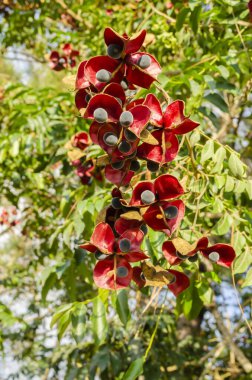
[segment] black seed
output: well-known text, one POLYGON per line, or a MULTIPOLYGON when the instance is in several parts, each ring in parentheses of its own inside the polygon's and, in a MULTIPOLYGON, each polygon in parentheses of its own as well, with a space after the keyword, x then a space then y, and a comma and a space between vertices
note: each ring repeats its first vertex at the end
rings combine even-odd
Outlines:
POLYGON ((120 121, 121 126, 125 127, 129 127, 133 123, 134 119, 132 113, 129 111, 124 111, 120 116, 119 123, 120 121))
POLYGON ((151 64, 151 58, 147 55, 142 55, 139 60, 138 63, 139 66, 143 69, 144 69, 148 68, 151 64))
POLYGON ((214 251, 210 253, 208 257, 211 261, 215 262, 219 261, 220 257, 219 253, 214 251))
POLYGON ((148 190, 146 190, 142 192, 141 197, 141 201, 145 204, 150 204, 154 202, 155 200, 155 195, 152 191, 148 190))
POLYGON ((103 140, 106 144, 110 146, 114 146, 116 145, 118 141, 118 137, 114 134, 110 132, 109 132, 104 135, 103 140))
POLYGON ((112 198, 111 204, 114 209, 121 209, 122 207, 122 203, 121 205, 120 199, 119 197, 116 197, 112 198))
POLYGON ((96 251, 95 254, 95 258, 100 261, 105 259, 109 256, 99 251, 96 251))
POLYGON ((122 47, 118 46, 120 45, 114 44, 110 44, 107 49, 107 54, 111 57, 115 59, 119 59, 121 56, 122 51, 122 47))
POLYGON ((138 161, 137 160, 133 160, 132 162, 131 160, 130 169, 130 170, 135 172, 139 170, 140 169, 140 165, 138 161))
POLYGON ((128 88, 128 85, 126 81, 124 80, 122 80, 121 83, 122 88, 125 90, 129 89, 128 88))
POLYGON ((147 161, 147 167, 149 171, 154 172, 155 172, 159 170, 159 164, 155 162, 151 161, 147 161))
POLYGON ((195 255, 188 258, 189 261, 192 262, 196 262, 198 260, 198 256, 196 253, 195 255))
POLYGON ((124 134, 125 138, 129 141, 133 142, 137 140, 137 136, 132 132, 129 130, 125 129, 124 134))
POLYGON ((148 232, 148 228, 146 224, 142 224, 140 228, 140 229, 144 234, 145 236, 148 232))
POLYGON ((121 153, 127 153, 131 150, 131 146, 128 142, 124 140, 125 141, 123 141, 119 144, 118 148, 121 153))
POLYGON ((91 95, 90 94, 86 94, 85 99, 86 102, 88 103, 91 98, 91 95))
POLYGON ((171 206, 167 207, 164 211, 164 213, 167 219, 173 219, 177 217, 178 213, 178 208, 175 206, 171 206))
POLYGON ((122 100, 120 98, 116 97, 115 98, 119 103, 122 107, 122 100))
POLYGON ((176 255, 179 259, 184 260, 188 259, 187 258, 187 256, 186 255, 182 255, 180 252, 176 251, 176 255))
POLYGON ((106 122, 108 118, 108 114, 106 110, 102 108, 97 108, 94 112, 93 114, 94 118, 98 123, 102 123, 106 122))
POLYGON ((154 126, 150 125, 149 125, 145 128, 149 131, 152 131, 154 128, 154 126))
POLYGON ((111 163, 112 168, 118 170, 122 169, 124 165, 124 161, 116 161, 118 162, 111 163))
POLYGON ((144 281, 146 280, 143 272, 140 274, 140 278, 144 281))
POLYGON ((107 70, 106 69, 103 69, 99 70, 96 74, 96 79, 100 82, 106 83, 110 81, 111 77, 111 73, 107 70))
POLYGON ((125 238, 121 240, 120 239, 119 245, 120 251, 123 252, 129 252, 129 251, 131 247, 131 243, 129 239, 125 238))
POLYGON ((128 269, 125 267, 121 266, 116 269, 116 273, 117 277, 121 278, 126 277, 127 277, 128 273, 128 269))
POLYGON ((174 274, 173 277, 171 280, 169 284, 171 285, 172 284, 176 282, 176 277, 174 274))

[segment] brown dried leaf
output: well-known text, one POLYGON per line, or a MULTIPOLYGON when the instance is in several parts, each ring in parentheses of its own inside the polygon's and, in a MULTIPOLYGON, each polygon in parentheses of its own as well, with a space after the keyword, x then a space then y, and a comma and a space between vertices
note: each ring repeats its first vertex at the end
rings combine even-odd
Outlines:
POLYGON ((135 211, 130 211, 120 215, 121 218, 128 220, 133 220, 142 221, 142 217, 139 212, 135 211))
POLYGON ((149 262, 144 261, 141 265, 142 269, 145 279, 145 286, 149 286, 162 287, 169 284, 173 282, 174 278, 174 276, 170 273, 159 266, 154 266, 149 262))
POLYGON ((82 151, 78 149, 72 149, 74 150, 69 150, 67 154, 68 154, 69 159, 72 161, 77 160, 85 155, 86 154, 82 151))
POLYGON ((106 165, 110 163, 109 158, 110 157, 106 154, 104 155, 103 155, 97 158, 96 161, 96 165, 98 166, 102 166, 106 165))
POLYGON ((172 242, 177 252, 178 251, 181 255, 185 256, 194 249, 193 246, 183 239, 178 237, 174 239, 173 238, 172 242))
POLYGON ((154 138, 152 134, 146 129, 145 129, 141 132, 140 137, 140 139, 146 143, 150 144, 151 145, 157 145, 159 144, 158 140, 154 138))

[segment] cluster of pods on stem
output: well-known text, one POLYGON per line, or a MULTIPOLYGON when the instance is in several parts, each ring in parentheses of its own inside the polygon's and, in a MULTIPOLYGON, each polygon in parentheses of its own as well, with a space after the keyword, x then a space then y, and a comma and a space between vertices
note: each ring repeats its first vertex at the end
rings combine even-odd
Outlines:
POLYGON ((178 179, 168 173, 168 163, 174 160, 179 150, 178 135, 186 134, 200 125, 185 115, 183 100, 176 100, 168 104, 161 104, 157 97, 151 92, 144 98, 137 97, 137 90, 141 88, 148 89, 156 81, 161 69, 159 64, 153 56, 142 50, 146 33, 145 29, 135 37, 129 38, 125 33, 122 37, 110 28, 106 28, 104 34, 105 43, 107 47, 107 55, 94 57, 80 63, 77 73, 75 103, 83 118, 91 120, 89 134, 81 132, 72 137, 70 144, 72 161, 83 184, 89 184, 93 176, 100 181, 104 172, 106 180, 117 186, 112 190, 111 205, 104 210, 102 219, 95 227, 90 240, 80 247, 92 253, 97 261, 94 270, 94 281, 99 288, 116 289, 127 287, 134 281, 138 287, 149 286, 166 286, 177 296, 190 285, 190 279, 179 265, 186 260, 193 262, 197 260, 200 254, 215 263, 226 267, 230 266, 235 257, 235 252, 231 246, 224 244, 209 245, 208 237, 203 237, 193 244, 173 235, 178 229, 185 213, 185 205, 182 199, 185 192, 178 179), (141 248, 142 243, 150 229, 163 232, 169 239, 162 244, 163 255, 167 262, 166 268, 152 264, 150 258, 141 248), (84 151, 90 146, 90 140, 101 147, 105 154, 95 161, 90 159, 83 161, 84 151))

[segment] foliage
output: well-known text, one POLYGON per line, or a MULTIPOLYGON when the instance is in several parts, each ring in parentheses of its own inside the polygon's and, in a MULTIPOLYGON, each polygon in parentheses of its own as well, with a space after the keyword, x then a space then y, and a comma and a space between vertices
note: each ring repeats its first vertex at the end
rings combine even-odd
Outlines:
MULTIPOLYGON (((189 289, 176 299, 163 289, 142 315, 151 297, 151 290, 114 292, 99 290, 93 284, 92 275, 95 259, 77 246, 89 238, 101 210, 110 203, 110 183, 96 181, 90 186, 81 185, 68 160, 65 145, 76 132, 88 130, 89 124, 80 117, 74 105, 74 93, 69 77, 77 72, 75 68, 52 74, 48 66, 49 53, 68 42, 80 51, 81 59, 105 53, 102 35, 105 27, 110 26, 119 32, 131 34, 144 28, 148 30, 146 49, 158 59, 163 67, 160 84, 172 99, 180 98, 186 101, 187 113, 196 115, 201 129, 193 131, 187 139, 180 139, 180 152, 175 161, 169 164, 169 173, 179 177, 188 191, 186 202, 187 209, 180 233, 181 237, 193 242, 206 233, 212 236, 212 242, 232 243, 238 256, 232 269, 239 297, 246 317, 250 315, 249 285, 251 286, 252 241, 251 124, 251 31, 246 1, 173 1, 174 7, 168 8, 165 2, 131 1, 114 2, 88 1, 5 1, 0 5, 1 61, 1 88, 0 101, 1 139, 0 162, 1 204, 6 209, 17 207, 19 224, 13 227, 3 225, 1 231, 1 295, 0 318, 2 326, 1 339, 2 353, 15 364, 7 370, 0 361, 5 378, 81 379, 85 378, 118 379, 148 378, 155 379, 214 379, 221 376, 240 379, 250 379, 247 361, 251 360, 251 344, 246 323, 241 319, 230 272, 205 262, 182 264, 186 271, 197 270, 189 289), (222 319, 216 313, 226 318, 233 346, 223 332, 222 319)), ((150 232, 145 249, 154 261, 164 264, 161 248, 163 239, 159 232, 150 232)), ((140 90, 139 97, 145 96, 147 90, 140 90)), ((152 93, 157 94, 155 87, 151 87, 152 93)))

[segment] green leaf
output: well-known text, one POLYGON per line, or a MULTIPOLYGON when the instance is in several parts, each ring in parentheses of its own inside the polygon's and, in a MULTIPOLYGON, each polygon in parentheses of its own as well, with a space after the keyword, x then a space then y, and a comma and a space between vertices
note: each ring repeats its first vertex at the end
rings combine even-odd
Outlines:
POLYGON ((228 107, 225 101, 219 94, 215 93, 211 94, 209 94, 205 97, 205 101, 206 100, 213 104, 217 107, 222 111, 226 113, 228 113, 229 112, 228 107))
POLYGON ((82 341, 84 337, 86 329, 86 315, 87 309, 85 305, 81 303, 80 302, 73 310, 71 314, 71 320, 73 329, 72 331, 74 338, 76 341, 78 343, 82 341))
POLYGON ((250 200, 252 200, 252 181, 251 179, 247 181, 246 186, 246 191, 250 200))
POLYGON ((229 77, 229 71, 225 66, 221 65, 216 67, 218 68, 218 69, 223 78, 226 79, 229 77))
POLYGON ((252 254, 249 250, 249 248, 247 249, 237 257, 234 263, 234 272, 235 274, 244 273, 252 262, 252 254))
POLYGON ((128 304, 128 295, 126 290, 124 289, 120 291, 119 291, 117 296, 116 303, 116 310, 122 323, 126 326, 127 323, 130 318, 130 312, 128 304))
POLYGON ((242 284, 242 288, 249 286, 252 286, 252 268, 250 268, 246 275, 244 283, 242 284))
POLYGON ((107 334, 108 326, 106 317, 106 313, 105 306, 101 299, 98 297, 94 299, 93 304, 93 313, 91 318, 92 322, 92 325, 93 333, 96 345, 101 345, 105 340, 107 334))
POLYGON ((214 155, 214 141, 211 139, 207 141, 203 148, 201 153, 201 157, 200 162, 203 163, 207 160, 211 158, 212 159, 214 155))
POLYGON ((199 297, 205 305, 207 305, 211 304, 213 297, 213 290, 210 285, 207 281, 202 281, 198 283, 196 283, 196 286, 198 290, 199 297))
POLYGON ((235 181, 233 177, 229 176, 227 176, 226 179, 225 188, 225 192, 229 192, 233 191, 235 185, 235 181))
POLYGON ((130 366, 124 375, 122 379, 123 380, 134 380, 138 378, 142 373, 143 371, 143 367, 144 361, 143 357, 141 357, 132 362, 130 366))
POLYGON ((230 215, 226 213, 216 224, 213 228, 212 231, 213 234, 218 235, 224 235, 228 232, 230 228, 233 223, 233 219, 230 215))
POLYGON ((242 177, 244 173, 244 166, 242 162, 235 153, 231 153, 231 154, 228 161, 228 165, 231 172, 234 176, 238 177, 242 177))
POLYGON ((59 307, 54 314, 50 324, 51 329, 58 321, 63 315, 64 313, 68 311, 73 307, 73 303, 68 303, 70 304, 66 304, 59 307))
POLYGON ((46 300, 46 298, 48 293, 53 287, 55 283, 57 278, 55 272, 51 273, 50 274, 46 280, 43 286, 41 294, 42 300, 44 303, 46 300))
POLYGON ((179 13, 176 18, 176 30, 178 31, 182 29, 180 28, 182 28, 185 21, 187 15, 190 11, 190 9, 185 7, 179 12, 179 13))
POLYGON ((192 12, 190 16, 190 22, 192 29, 195 35, 196 34, 197 34, 199 24, 201 9, 202 9, 202 5, 201 4, 197 6, 196 6, 192 12))

